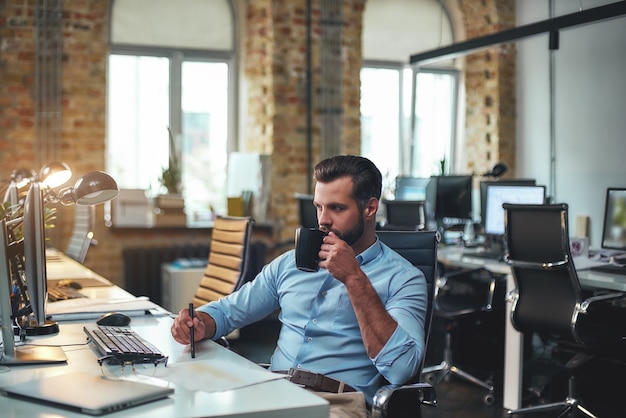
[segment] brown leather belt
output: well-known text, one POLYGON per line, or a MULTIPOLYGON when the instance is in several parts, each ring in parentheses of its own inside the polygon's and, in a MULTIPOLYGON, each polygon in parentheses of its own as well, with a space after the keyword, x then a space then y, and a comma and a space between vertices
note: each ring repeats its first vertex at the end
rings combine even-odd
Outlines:
POLYGON ((305 370, 292 368, 287 371, 273 371, 276 373, 280 373, 288 375, 288 380, 295 384, 297 384, 309 389, 317 391, 333 393, 356 392, 354 388, 342 381, 328 377, 322 374, 315 373, 305 370))

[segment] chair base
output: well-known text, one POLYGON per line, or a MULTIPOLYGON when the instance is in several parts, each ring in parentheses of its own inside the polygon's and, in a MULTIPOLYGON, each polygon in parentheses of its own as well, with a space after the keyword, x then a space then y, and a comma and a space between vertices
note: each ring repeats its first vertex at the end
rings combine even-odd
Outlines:
POLYGON ((585 416, 591 418, 596 418, 598 417, 584 407, 576 397, 576 379, 574 375, 570 375, 568 382, 568 395, 564 401, 542 405, 538 405, 514 410, 510 410, 507 412, 509 416, 514 415, 529 414, 543 412, 557 411, 557 418, 566 416, 569 412, 570 417, 585 416))
POLYGON ((523 408, 516 410, 509 410, 507 415, 517 415, 537 413, 554 411, 558 411, 556 417, 563 417, 570 412, 572 417, 581 415, 591 418, 597 418, 597 416, 592 413, 583 406, 580 403, 577 399, 567 398, 565 401, 523 408))
POLYGON ((455 375, 487 390, 489 393, 484 396, 483 401, 486 405, 492 405, 495 403, 494 386, 492 382, 484 381, 460 369, 447 361, 443 361, 438 365, 424 368, 422 374, 424 376, 424 380, 435 387, 442 381, 450 375, 455 375))

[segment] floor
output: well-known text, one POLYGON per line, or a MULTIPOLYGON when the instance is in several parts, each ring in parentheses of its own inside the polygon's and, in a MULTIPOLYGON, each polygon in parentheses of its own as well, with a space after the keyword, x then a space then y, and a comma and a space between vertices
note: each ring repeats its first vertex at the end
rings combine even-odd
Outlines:
MULTIPOLYGON (((438 403, 437 407, 423 407, 422 412, 423 418, 499 418, 508 417, 507 410, 502 407, 500 390, 496 389, 494 405, 487 405, 482 401, 487 393, 483 388, 466 382, 453 375, 439 384, 436 389, 438 403)), ((525 405, 562 401, 566 396, 567 381, 560 378, 562 369, 556 368, 545 353, 549 350, 545 347, 536 348, 536 343, 532 343, 535 355, 525 361, 525 366, 534 377, 530 386, 534 388, 541 388, 542 397, 532 396, 533 390, 526 391, 525 405), (544 384, 549 380, 547 376, 552 376, 553 386, 544 384)), ((242 329, 239 338, 230 341, 231 349, 257 363, 267 363, 273 351, 278 332, 277 322, 272 318, 242 329)), ((604 418, 623 417, 622 409, 616 401, 626 388, 623 377, 619 380, 607 379, 605 372, 594 369, 587 372, 587 380, 600 387, 599 391, 585 388, 587 395, 583 404, 600 417, 604 418)), ((431 365, 438 364, 441 358, 442 336, 433 331, 438 325, 434 324, 426 364, 431 365)), ((501 372, 485 372, 480 369, 463 368, 480 378, 490 378, 494 381, 496 388, 501 388, 501 372)), ((624 376, 626 372, 626 365, 620 364, 617 371, 613 376, 624 376)), ((536 418, 554 417, 558 414, 532 414, 536 418)))

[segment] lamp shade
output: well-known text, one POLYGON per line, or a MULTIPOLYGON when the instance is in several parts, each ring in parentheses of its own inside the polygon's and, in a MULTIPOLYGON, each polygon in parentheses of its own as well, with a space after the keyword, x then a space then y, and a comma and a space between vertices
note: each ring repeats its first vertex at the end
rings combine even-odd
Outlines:
POLYGON ((51 188, 55 188, 64 184, 71 178, 72 174, 70 167, 66 163, 62 162, 52 162, 47 164, 41 169, 39 179, 42 184, 46 187, 51 188))
POLYGON ((18 189, 21 189, 32 181, 37 178, 37 174, 34 170, 26 168, 19 168, 12 171, 11 178, 15 185, 18 189))
POLYGON ((67 188, 59 192, 59 199, 62 204, 67 205, 73 204, 84 205, 94 205, 108 201, 116 197, 119 193, 119 189, 115 180, 107 173, 100 171, 94 171, 86 174, 77 180, 73 188, 67 188))

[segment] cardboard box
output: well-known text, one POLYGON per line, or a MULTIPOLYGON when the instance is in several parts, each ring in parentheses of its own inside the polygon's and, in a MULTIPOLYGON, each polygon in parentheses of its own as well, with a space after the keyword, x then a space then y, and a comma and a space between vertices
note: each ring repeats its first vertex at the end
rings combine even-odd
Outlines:
POLYGON ((151 204, 143 189, 120 189, 118 196, 111 201, 111 207, 112 225, 115 227, 151 227, 153 222, 152 218, 153 216, 151 204))

